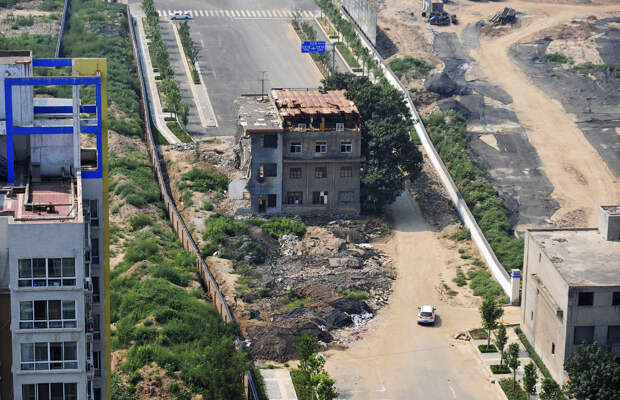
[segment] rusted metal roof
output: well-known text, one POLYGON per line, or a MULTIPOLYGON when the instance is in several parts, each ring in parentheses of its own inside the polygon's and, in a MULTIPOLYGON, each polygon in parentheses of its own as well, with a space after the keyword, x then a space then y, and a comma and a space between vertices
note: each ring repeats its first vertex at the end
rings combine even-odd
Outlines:
POLYGON ((359 111, 353 102, 344 96, 344 90, 338 90, 323 92, 316 90, 289 90, 280 89, 272 91, 272 95, 275 101, 281 117, 294 116, 305 114, 311 115, 342 114, 354 114, 358 115, 359 111))

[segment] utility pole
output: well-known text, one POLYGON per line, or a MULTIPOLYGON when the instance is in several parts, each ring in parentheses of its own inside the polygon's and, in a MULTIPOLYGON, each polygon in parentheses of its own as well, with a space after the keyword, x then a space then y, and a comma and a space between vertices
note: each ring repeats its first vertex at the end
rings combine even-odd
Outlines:
POLYGON ((265 75, 267 71, 257 71, 262 74, 261 78, 257 80, 261 82, 261 102, 264 101, 264 89, 265 79, 266 81, 265 75))
POLYGON ((332 74, 335 73, 335 59, 336 47, 336 43, 332 43, 332 74))

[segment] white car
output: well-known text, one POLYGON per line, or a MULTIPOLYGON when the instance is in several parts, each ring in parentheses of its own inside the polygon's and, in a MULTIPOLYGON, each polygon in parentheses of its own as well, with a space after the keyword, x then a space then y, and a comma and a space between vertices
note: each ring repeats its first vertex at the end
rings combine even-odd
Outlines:
POLYGON ((417 322, 419 324, 429 324, 434 325, 436 318, 435 310, 436 312, 436 307, 429 305, 425 305, 418 307, 417 322))
POLYGON ((175 11, 170 15, 171 20, 187 20, 192 19, 192 17, 190 13, 188 12, 179 11, 175 11))

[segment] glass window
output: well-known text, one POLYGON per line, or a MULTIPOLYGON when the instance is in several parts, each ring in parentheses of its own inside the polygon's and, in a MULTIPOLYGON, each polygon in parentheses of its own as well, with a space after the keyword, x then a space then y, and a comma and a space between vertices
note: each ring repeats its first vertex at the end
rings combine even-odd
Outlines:
POLYGON ((352 153, 352 141, 350 140, 344 140, 346 141, 341 141, 340 145, 340 149, 341 153, 352 153))
POLYGON ((91 225, 96 227, 99 226, 98 213, 98 202, 95 198, 94 200, 89 200, 89 206, 91 219, 90 221, 91 225))
POLYGON ((592 306, 593 304, 593 297, 594 293, 592 292, 581 292, 579 293, 578 304, 580 306, 592 306))
POLYGON ((46 276, 46 260, 43 258, 37 258, 39 259, 34 259, 32 260, 33 270, 33 276, 36 278, 41 277, 45 278, 46 276))
POLYGON ((47 301, 34 301, 34 317, 35 321, 33 326, 38 329, 44 329, 48 327, 47 322, 48 322, 47 305, 47 301))
POLYGON ((317 141, 315 145, 315 152, 318 153, 327 153, 327 142, 325 141, 317 141))
POLYGON ((61 301, 48 301, 49 325, 50 328, 62 328, 62 320, 61 301))
POLYGON ((65 386, 61 383, 51 383, 50 386, 51 388, 50 393, 51 391, 51 396, 50 400, 63 400, 63 386, 65 386))
POLYGON ((610 345, 620 344, 620 325, 618 326, 609 326, 608 328, 607 341, 607 345, 612 346, 610 345))
MULTIPOLYGON (((19 278, 32 278, 32 273, 31 260, 29 259, 20 259, 18 262, 19 274, 19 278)), ((29 385, 24 385, 27 386, 29 385)))
POLYGON ((95 340, 100 340, 100 316, 99 314, 95 314, 94 317, 94 324, 93 328, 94 332, 94 336, 93 334, 95 340))
POLYGON ((354 200, 354 192, 352 191, 342 191, 338 193, 338 199, 340 203, 352 203, 354 200))
POLYGON ((302 143, 300 142, 292 142, 290 145, 290 153, 301 153, 302 151, 302 143))
POLYGON ((278 140, 277 139, 277 135, 271 134, 269 135, 264 135, 263 138, 263 147, 266 148, 277 148, 277 144, 278 140))
POLYGON ((35 370, 49 370, 48 355, 48 343, 35 343, 35 370))
POLYGON ((75 301, 62 301, 63 324, 63 328, 76 328, 76 324, 75 301))
POLYGON ((303 193, 301 192, 287 192, 287 204, 297 205, 302 204, 303 193))
POLYGON ((314 177, 317 178, 326 178, 327 176, 327 168, 325 167, 316 167, 314 177))
POLYGON ((92 277, 93 291, 93 302, 98 303, 100 302, 99 281, 99 277, 92 277))
POLYGON ((277 201, 277 195, 275 194, 268 194, 267 205, 267 207, 272 208, 276 207, 277 201))
POLYGON ((345 124, 343 123, 336 123, 336 131, 344 131, 345 124))
POLYGON ((63 369, 63 343, 59 342, 50 343, 50 369, 63 369))
POLYGON ((340 177, 352 177, 352 167, 341 167, 340 170, 340 177))
POLYGON ((93 264, 99 264, 100 260, 99 259, 99 239, 97 238, 91 238, 91 259, 93 264))
POLYGON ((35 385, 33 384, 25 384, 27 385, 22 385, 22 399, 25 400, 36 400, 35 385))
POLYGON ((21 353, 21 370, 34 370, 34 343, 22 343, 20 347, 21 353))
POLYGON ((48 277, 61 277, 62 273, 62 262, 60 258, 51 258, 49 259, 48 260, 48 277))
POLYGON ((620 304, 620 292, 613 292, 612 299, 612 305, 615 306, 619 306, 620 304))
POLYGON ((263 178, 266 177, 276 177, 277 175, 277 164, 273 163, 268 163, 270 164, 261 164, 260 166, 259 173, 259 177, 263 178))
POLYGON ((574 344, 579 346, 582 342, 591 343, 593 342, 594 334, 594 326, 583 326, 579 327, 574 327, 574 344))
POLYGON ((77 346, 76 342, 64 342, 64 362, 65 360, 64 367, 66 369, 78 369, 77 356, 77 346))
POLYGON ((50 393, 50 388, 48 383, 41 383, 37 385, 37 390, 38 400, 45 400, 49 399, 50 393))
POLYGON ((66 278, 67 277, 75 277, 75 259, 73 258, 63 258, 62 261, 62 276, 66 278))
POLYGON ((64 386, 65 393, 65 397, 64 400, 77 400, 77 384, 75 383, 65 383, 64 386))
POLYGON ((33 304, 30 300, 25 302, 20 302, 20 323, 19 325, 20 329, 32 329, 33 327, 34 314, 33 311, 33 304))
POLYGON ((318 192, 313 192, 313 204, 328 204, 328 193, 327 191, 323 192, 320 192, 316 191, 318 192))
POLYGON ((290 175, 289 175, 291 179, 298 179, 302 177, 302 169, 300 168, 290 168, 290 175))

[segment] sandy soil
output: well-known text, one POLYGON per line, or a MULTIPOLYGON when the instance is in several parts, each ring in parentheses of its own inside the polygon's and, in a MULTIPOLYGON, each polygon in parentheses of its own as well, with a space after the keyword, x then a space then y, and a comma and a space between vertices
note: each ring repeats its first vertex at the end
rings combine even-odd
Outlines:
POLYGON ((577 225, 595 226, 598 207, 602 204, 616 204, 620 198, 620 184, 600 156, 577 127, 572 116, 567 114, 562 105, 548 96, 534 85, 518 66, 514 64, 508 54, 508 49, 514 44, 525 40, 540 31, 571 20, 595 13, 599 15, 603 12, 620 10, 619 5, 598 7, 588 6, 538 4, 511 1, 510 5, 521 11, 535 12, 538 16, 522 27, 500 37, 481 37, 480 48, 471 53, 491 82, 500 85, 513 97, 514 102, 513 107, 521 123, 527 130, 528 138, 537 151, 545 171, 554 188, 552 196, 560 204, 560 208, 551 219, 563 225, 565 218, 572 218, 576 213, 583 215, 583 221, 577 221, 577 225))
MULTIPOLYGON (((476 298, 464 298, 465 302, 442 302, 442 296, 436 287, 447 266, 454 262, 454 250, 441 243, 436 232, 425 222, 417 205, 408 195, 402 195, 389 210, 395 222, 394 235, 384 250, 393 257, 398 277, 393 286, 394 291, 387 308, 368 324, 368 331, 360 341, 353 343, 347 351, 328 350, 327 370, 334 379, 342 399, 403 399, 407 398, 426 399, 496 399, 498 394, 469 343, 452 339, 456 334, 479 326, 479 317, 476 298), (416 307, 422 304, 433 304, 437 306, 439 319, 435 327, 417 326, 415 319, 416 307)), ((510 322, 514 319, 514 311, 519 309, 510 307, 510 322)))

